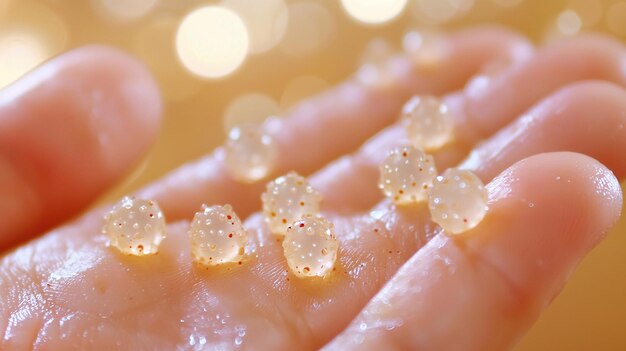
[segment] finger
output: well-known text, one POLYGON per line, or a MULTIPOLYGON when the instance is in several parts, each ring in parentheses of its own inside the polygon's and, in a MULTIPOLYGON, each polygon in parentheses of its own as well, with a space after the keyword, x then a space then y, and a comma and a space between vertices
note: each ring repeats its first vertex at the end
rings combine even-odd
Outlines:
MULTIPOLYGON (((460 93, 449 95, 446 99, 454 113, 456 128, 455 142, 434 153, 438 169, 443 170, 460 162, 479 141, 490 136, 502 127, 522 114, 543 98, 571 83, 588 79, 601 79, 626 86, 626 73, 622 68, 626 58, 626 49, 618 42, 600 37, 585 37, 565 42, 540 50, 534 58, 516 64, 490 79, 490 84, 479 94, 460 93), (563 61, 569 61, 574 55, 576 64, 561 65, 563 61)), ((368 208, 381 199, 381 193, 376 186, 379 173, 378 166, 391 148, 408 143, 403 127, 397 122, 366 142, 354 155, 343 158, 328 166, 313 177, 312 182, 324 195, 324 207, 331 209, 341 209, 351 211, 360 211, 368 208)), ((563 138, 557 137, 553 140, 569 147, 586 148, 587 143, 576 144, 572 142, 565 144, 567 131, 562 131, 563 138)), ((509 163, 502 163, 500 168, 492 172, 492 176, 521 157, 509 163)), ((553 105, 552 112, 557 113, 560 106, 553 105)), ((568 126, 559 122, 554 126, 568 126)), ((595 103, 584 110, 588 112, 595 103)), ((542 144, 527 144, 534 147, 542 144)), ((601 119, 603 115, 593 114, 601 119)))
MULTIPOLYGON (((626 91, 621 87, 605 82, 582 82, 567 87, 547 98, 522 118, 480 146, 461 167, 472 169, 484 180, 488 181, 511 165, 527 157, 544 152, 567 150, 588 154, 606 164, 621 178, 626 176, 623 160, 626 150, 626 117, 623 112, 626 108, 626 91)), ((420 247, 432 234, 432 224, 428 219, 427 213, 420 213, 407 220, 407 215, 402 211, 397 213, 385 215, 387 224, 395 222, 395 230, 404 233, 393 238, 401 248, 400 254, 411 254, 411 248, 420 247), (411 232, 424 233, 416 238, 411 232)), ((386 207, 383 202, 381 212, 375 208, 374 213, 385 213, 386 207)), ((372 247, 385 247, 384 243, 373 243, 372 247)), ((378 150, 380 145, 370 144, 371 150, 378 150)), ((394 267, 392 263, 384 267, 394 267)), ((366 184, 357 184, 365 188, 366 184)), ((378 281, 370 277, 370 281, 378 281)), ((344 170, 351 167, 345 166, 344 170)), ((357 198, 357 202, 363 198, 357 198)))
MULTIPOLYGON (((406 57, 393 59, 394 71, 401 72, 388 89, 378 89, 366 86, 350 80, 329 91, 299 105, 280 123, 270 123, 269 129, 276 131, 275 136, 278 146, 279 160, 274 172, 276 176, 292 169, 307 175, 336 157, 353 150, 372 134, 394 121, 404 101, 413 93, 440 93, 460 88, 469 77, 487 63, 499 58, 515 60, 528 56, 532 49, 525 40, 505 30, 479 28, 454 34, 448 39, 450 50, 435 69, 420 70, 406 57)), ((189 217, 203 202, 216 203, 232 203, 242 216, 248 215, 259 206, 258 196, 264 187, 260 184, 246 185, 233 181, 224 167, 222 150, 218 149, 215 153, 198 162, 183 167, 167 176, 162 180, 139 192, 141 196, 153 198, 161 203, 166 214, 173 219, 189 217)))
MULTIPOLYGON (((107 248, 100 231, 103 224, 102 213, 94 212, 87 217, 35 240, 3 258, 0 262, 0 308, 1 349, 43 348, 48 349, 72 349, 77 345, 89 349, 178 349, 197 345, 212 349, 235 345, 243 349, 263 349, 282 350, 319 348, 343 328, 417 247, 417 243, 404 246, 388 237, 383 225, 369 219, 357 220, 333 218, 343 244, 336 270, 328 280, 301 280, 289 274, 281 244, 267 231, 261 216, 255 216, 246 223, 250 237, 247 257, 244 264, 209 268, 191 264, 187 221, 170 225, 159 254, 145 257, 122 256, 113 248, 107 248), (379 225, 380 235, 373 231, 372 224, 379 225)), ((410 234, 404 242, 411 242, 410 234)))
POLYGON ((510 165, 534 154, 558 151, 570 151, 584 154, 596 159, 614 172, 620 178, 626 176, 626 165, 623 158, 626 150, 626 89, 610 83, 598 81, 590 81, 571 85, 557 92, 544 100, 524 115, 473 150, 460 167, 473 170, 483 179, 491 179, 510 165))
MULTIPOLYGON (((341 331, 404 262, 437 231, 427 219, 427 211, 412 209, 398 210, 383 203, 375 215, 351 218, 332 217, 341 244, 336 269, 327 280, 300 280, 289 273, 281 246, 267 231, 260 216, 255 216, 246 223, 250 234, 249 255, 242 265, 206 269, 191 264, 186 222, 171 225, 159 255, 147 257, 127 257, 105 246, 104 239, 99 233, 102 223, 101 213, 95 213, 77 223, 50 233, 2 259, 0 263, 0 295, 7 297, 0 302, 0 329, 5 331, 1 346, 8 348, 43 347, 63 350, 76 344, 88 348, 139 348, 164 347, 171 348, 204 345, 209 348, 235 344, 244 349, 287 349, 320 347, 341 331)), ((489 238, 493 228, 505 230, 508 223, 523 223, 529 217, 511 219, 519 200, 533 201, 535 211, 562 220, 566 215, 547 211, 542 200, 525 191, 518 194, 517 187, 525 189, 541 185, 525 180, 508 188, 491 184, 490 189, 504 189, 492 195, 511 193, 511 198, 494 198, 489 216, 476 231, 489 238)), ((615 184, 603 177, 599 167, 593 179, 577 179, 565 169, 558 169, 564 184, 582 185, 595 182, 595 197, 585 198, 587 193, 572 189, 558 190, 570 196, 577 194, 584 198, 587 207, 580 209, 579 223, 593 224, 591 218, 601 212, 611 217, 610 203, 600 208, 596 198, 616 190, 599 188, 615 184)), ((503 178, 515 181, 517 173, 511 172, 503 178)), ((568 204, 579 204, 568 197, 564 197, 568 204)), ((528 173, 551 175, 543 170, 528 173)))
POLYGON ((515 165, 495 179, 488 187, 490 194, 490 211, 480 226, 462 236, 452 238, 440 233, 409 260, 373 299, 342 334, 326 348, 344 350, 409 349, 456 350, 461 344, 465 350, 507 350, 530 326, 559 291, 571 272, 586 253, 594 247, 617 220, 621 211, 622 195, 618 181, 610 171, 593 159, 578 154, 554 153, 534 156, 515 165))
POLYGON ((143 66, 133 59, 113 49, 93 46, 75 50, 48 62, 19 81, 0 92, 0 209, 0 250, 23 240, 71 217, 87 206, 99 195, 123 176, 144 154, 155 139, 160 125, 161 107, 160 95, 155 83, 143 66))
POLYGON ((623 67, 626 60, 626 47, 620 41, 601 35, 586 35, 553 44, 538 53, 535 63, 526 68, 520 66, 504 72, 489 83, 492 87, 488 89, 480 89, 466 92, 472 97, 463 107, 469 123, 466 127, 470 127, 479 135, 484 136, 492 134, 506 125, 510 122, 510 116, 517 116, 524 112, 527 108, 552 92, 573 82, 587 80, 605 80, 626 87, 626 72, 623 67), (494 104, 495 101, 512 101, 512 104, 494 104))

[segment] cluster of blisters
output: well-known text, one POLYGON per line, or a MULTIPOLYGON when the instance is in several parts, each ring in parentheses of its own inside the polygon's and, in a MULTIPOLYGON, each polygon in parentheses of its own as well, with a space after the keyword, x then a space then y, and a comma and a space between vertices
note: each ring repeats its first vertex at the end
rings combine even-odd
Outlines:
POLYGON ((452 140, 454 129, 454 121, 447 105, 438 98, 433 96, 415 96, 408 101, 403 108, 402 121, 405 127, 408 139, 414 146, 427 151, 437 149, 443 146, 452 140))
POLYGON ((300 220, 296 221, 288 227, 283 243, 284 254, 291 270, 296 276, 304 278, 311 277, 323 277, 333 270, 337 256, 339 243, 334 234, 334 228, 332 223, 320 217, 314 216, 306 216, 300 220))
POLYGON ((396 204, 410 204, 425 201, 427 197, 427 192, 437 174, 433 157, 414 147, 410 146, 404 146, 392 150, 380 165, 380 170, 379 187, 387 197, 390 197, 396 204))
POLYGON ((225 147, 225 163, 232 176, 237 180, 242 182, 249 183, 262 179, 268 175, 274 167, 277 160, 277 149, 272 137, 268 134, 264 132, 261 125, 251 124, 246 124, 231 129, 225 147))
POLYGON ((283 236, 287 232, 287 228, 294 222, 308 215, 316 215, 319 211, 321 196, 318 191, 313 188, 306 179, 293 171, 268 183, 266 190, 261 197, 263 205, 263 213, 272 233, 276 235, 283 236))
POLYGON ((487 192, 481 180, 471 171, 452 168, 447 170, 440 176, 436 177, 429 194, 429 207, 432 219, 444 229, 447 233, 454 234, 458 234, 473 228, 481 222, 485 215, 488 209, 487 202, 487 192))
POLYGON ((109 245, 116 248, 121 252, 128 255, 135 255, 139 256, 157 253, 161 242, 165 237, 166 224, 164 216, 157 203, 153 201, 128 197, 124 197, 120 202, 113 206, 111 210, 105 215, 105 224, 102 231, 108 236, 108 241, 109 245))
POLYGON ((191 244, 191 250, 194 261, 207 265, 215 265, 233 262, 240 262, 244 254, 246 244, 248 240, 247 233, 240 219, 235 213, 230 205, 218 206, 210 206, 203 205, 202 210, 196 213, 190 225, 189 232, 191 244))

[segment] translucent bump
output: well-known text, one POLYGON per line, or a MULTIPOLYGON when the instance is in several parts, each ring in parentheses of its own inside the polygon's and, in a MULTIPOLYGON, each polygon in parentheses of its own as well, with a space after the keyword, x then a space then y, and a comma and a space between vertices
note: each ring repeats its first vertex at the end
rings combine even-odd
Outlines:
POLYGON ((473 228, 481 222, 488 210, 487 203, 488 194, 481 180, 473 173, 467 170, 453 169, 448 170, 436 178, 429 193, 429 207, 433 221, 440 225, 447 232, 453 234, 458 234, 473 228))
POLYGON ((264 178, 270 173, 275 165, 277 158, 277 152, 275 144, 271 136, 264 132, 261 125, 253 124, 245 124, 231 129, 229 133, 225 148, 226 153, 225 158, 226 165, 233 178, 243 182, 250 183, 264 178))
POLYGON ((306 179, 294 172, 291 172, 286 175, 280 177, 268 183, 266 190, 261 197, 263 204, 263 211, 265 218, 269 225, 271 232, 277 235, 285 235, 288 227, 294 222, 299 220, 308 215, 316 215, 319 211, 319 207, 321 200, 321 196, 318 191, 313 188, 306 179))
POLYGON ((135 255, 139 256, 157 253, 160 243, 165 237, 166 225, 164 215, 156 202, 150 200, 138 199, 131 197, 125 197, 119 202, 105 215, 105 224, 102 231, 108 236, 110 246, 115 247, 123 253, 129 255, 135 255))
POLYGON ((392 150, 389 154, 383 161, 380 166, 380 176, 378 185, 385 195, 393 200, 396 204, 407 204, 420 202, 426 200, 429 189, 437 173, 433 157, 414 147, 410 146, 405 146, 392 150))
POLYGON ((403 108, 402 123, 404 124, 408 138, 414 146, 427 151, 438 149, 452 140, 454 129, 454 121, 447 105, 438 98, 433 96, 415 96, 408 101, 403 108))
POLYGON ((189 232, 193 260, 207 265, 214 265, 232 262, 239 262, 242 258, 244 254, 245 246, 248 240, 247 233, 240 219, 235 213, 230 205, 219 206, 219 205, 209 207, 203 204, 202 210, 196 213, 190 225, 189 232))
POLYGON ((333 270, 337 255, 339 243, 334 234, 334 228, 332 223, 320 217, 308 216, 295 222, 289 226, 283 244, 284 253, 289 267, 294 274, 299 277, 323 277, 333 270))

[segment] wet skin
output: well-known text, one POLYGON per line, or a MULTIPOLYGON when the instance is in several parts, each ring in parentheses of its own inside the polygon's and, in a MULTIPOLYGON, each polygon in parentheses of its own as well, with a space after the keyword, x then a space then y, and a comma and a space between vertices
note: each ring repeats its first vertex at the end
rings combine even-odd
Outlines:
POLYGON ((499 28, 474 28, 449 35, 451 49, 436 66, 420 67, 406 57, 396 57, 393 84, 383 89, 368 87, 350 80, 297 106, 287 116, 276 136, 279 158, 273 177, 291 170, 310 175, 310 181, 323 195, 322 211, 334 224, 341 244, 336 271, 326 280, 303 280, 289 274, 280 243, 269 232, 259 212, 264 182, 246 185, 233 181, 225 170, 222 149, 173 171, 162 179, 137 191, 137 195, 158 201, 169 222, 168 235, 157 256, 128 257, 106 247, 101 231, 105 209, 91 210, 63 226, 58 225, 78 214, 136 164, 154 141, 159 130, 162 105, 156 84, 138 61, 112 49, 92 46, 74 50, 48 63, 0 92, 0 246, 5 251, 0 263, 0 349, 214 349, 220 346, 226 349, 381 349, 474 350, 508 349, 528 329, 563 286, 571 271, 615 223, 621 211, 622 195, 618 180, 626 177, 626 48, 614 40, 597 36, 580 37, 534 49, 523 37, 499 28), (399 208, 385 200, 377 187, 378 165, 390 148, 407 142, 397 117, 403 103, 415 93, 442 94, 454 113, 457 134, 454 143, 434 153, 439 171, 456 164, 472 170, 485 182, 489 195, 489 212, 478 227, 457 237, 448 237, 429 220, 426 204, 399 208), (244 263, 209 269, 192 264, 186 228, 201 204, 232 204, 249 229, 251 255, 244 263), (510 64, 491 77, 486 87, 466 83, 489 64, 503 60, 510 64))

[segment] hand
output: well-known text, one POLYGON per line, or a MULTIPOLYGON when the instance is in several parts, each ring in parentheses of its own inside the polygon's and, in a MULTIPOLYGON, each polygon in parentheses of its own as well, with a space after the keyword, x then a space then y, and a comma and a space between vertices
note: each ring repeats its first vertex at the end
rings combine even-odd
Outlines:
POLYGON ((138 62, 110 49, 89 46, 61 56, 0 93, 0 248, 23 245, 5 254, 0 264, 0 329, 3 333, 1 349, 210 349, 353 349, 500 350, 512 346, 559 291, 580 259, 599 242, 620 216, 622 195, 618 180, 626 176, 626 71, 626 47, 604 37, 583 37, 541 48, 537 52, 520 36, 500 29, 477 28, 450 35, 451 50, 438 66, 421 69, 404 57, 393 61, 400 74, 389 89, 370 89, 349 80, 326 93, 302 103, 289 114, 276 137, 281 156, 274 176, 293 170, 306 174, 324 196, 323 211, 334 222, 341 245, 336 272, 326 281, 300 280, 289 274, 280 245, 268 232, 258 211, 264 182, 246 186, 231 180, 225 170, 220 149, 200 161, 184 166, 137 193, 158 201, 171 224, 158 256, 127 257, 105 246, 101 231, 104 209, 96 209, 25 244, 27 240, 76 215, 139 160, 158 133, 161 104, 156 85, 138 62), (459 163, 475 172, 488 184, 490 212, 478 227, 457 237, 449 237, 430 221, 425 208, 395 208, 377 190, 378 164, 391 147, 405 142, 402 129, 395 124, 401 105, 414 93, 445 94, 445 98, 456 115, 457 132, 455 143, 434 154, 440 171, 459 163), (230 203, 245 222, 258 255, 239 266, 206 269, 191 263, 187 233, 188 220, 201 205, 230 203), (491 62, 509 62, 483 89, 460 90, 468 80, 491 62))

